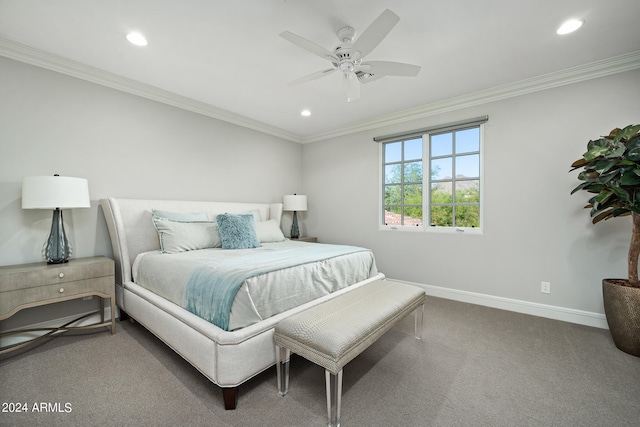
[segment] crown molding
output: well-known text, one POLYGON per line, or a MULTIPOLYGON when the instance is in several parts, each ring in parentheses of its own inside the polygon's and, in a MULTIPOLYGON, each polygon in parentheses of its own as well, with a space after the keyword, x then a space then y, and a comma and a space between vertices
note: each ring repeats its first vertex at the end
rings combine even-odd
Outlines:
POLYGON ((303 138, 302 143, 310 143, 383 127, 475 106, 571 84, 640 68, 640 50, 630 53, 590 63, 516 82, 424 105, 416 108, 403 110, 392 114, 381 116, 370 121, 358 123, 329 132, 315 135, 308 138, 303 138))
POLYGON ((640 68, 640 50, 603 60, 468 94, 381 116, 369 121, 360 122, 327 132, 304 137, 264 123, 149 85, 51 54, 13 41, 0 36, 0 55, 12 59, 40 67, 179 108, 298 143, 310 143, 397 124, 501 100, 640 68))
POLYGON ((71 60, 33 48, 2 37, 0 37, 0 55, 8 58, 101 85, 179 108, 257 131, 295 142, 300 143, 301 139, 299 136, 270 125, 230 112, 196 100, 175 94, 165 90, 111 73, 71 60))

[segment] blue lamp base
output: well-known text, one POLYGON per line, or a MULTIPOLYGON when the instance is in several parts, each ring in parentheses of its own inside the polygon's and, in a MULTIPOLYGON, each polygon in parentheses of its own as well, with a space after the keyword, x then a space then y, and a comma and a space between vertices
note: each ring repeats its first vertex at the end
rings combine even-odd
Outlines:
POLYGON ((68 241, 63 222, 62 210, 58 208, 53 211, 52 224, 50 234, 43 249, 43 255, 48 264, 59 264, 68 262, 69 257, 72 251, 68 241))
POLYGON ((293 219, 290 237, 292 238, 290 239, 295 239, 299 238, 299 229, 298 224, 296 211, 293 211, 293 219))

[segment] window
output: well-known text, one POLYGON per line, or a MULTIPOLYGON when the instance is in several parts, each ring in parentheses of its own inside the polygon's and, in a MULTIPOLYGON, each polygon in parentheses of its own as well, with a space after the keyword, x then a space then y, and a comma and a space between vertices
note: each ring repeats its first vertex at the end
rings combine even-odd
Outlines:
POLYGON ((421 226, 423 214, 423 140, 421 138, 404 141, 392 142, 384 144, 384 171, 385 181, 384 185, 385 225, 408 225, 421 226))
POLYGON ((420 135, 416 135, 416 130, 404 138, 387 138, 382 142, 383 192, 383 225, 393 228, 404 227, 411 227, 415 229, 442 228, 453 228, 459 230, 470 228, 479 228, 481 223, 481 159, 482 125, 486 120, 484 120, 426 130, 420 135))

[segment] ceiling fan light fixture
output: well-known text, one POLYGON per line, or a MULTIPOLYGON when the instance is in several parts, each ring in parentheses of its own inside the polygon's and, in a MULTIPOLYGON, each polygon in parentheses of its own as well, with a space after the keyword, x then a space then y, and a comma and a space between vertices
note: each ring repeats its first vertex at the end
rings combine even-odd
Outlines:
POLYGON ((584 20, 575 19, 571 19, 566 21, 557 29, 556 33, 559 35, 563 35, 571 33, 577 30, 584 24, 584 20))
POLYGON ((341 71, 345 74, 349 74, 353 72, 354 68, 354 63, 348 60, 344 60, 339 63, 339 67, 341 71))
POLYGON ((141 33, 137 32, 131 32, 126 35, 127 40, 134 45, 143 47, 148 45, 148 42, 146 38, 141 33))
POLYGON ((385 76, 408 76, 415 77, 422 67, 416 65, 385 61, 363 62, 366 55, 372 51, 384 40, 400 19, 397 14, 386 8, 355 40, 356 32, 353 27, 345 26, 339 29, 336 34, 340 42, 331 52, 316 43, 288 31, 283 31, 280 36, 301 48, 315 55, 331 61, 332 68, 316 72, 291 82, 295 84, 313 80, 323 77, 333 72, 342 72, 348 103, 360 98, 360 83, 376 80, 385 76))

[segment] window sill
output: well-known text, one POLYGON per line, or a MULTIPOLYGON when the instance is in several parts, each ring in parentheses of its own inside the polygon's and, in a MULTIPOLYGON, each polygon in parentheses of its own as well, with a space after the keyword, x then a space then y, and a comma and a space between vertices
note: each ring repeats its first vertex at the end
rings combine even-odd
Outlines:
POLYGON ((405 233, 407 232, 447 234, 457 234, 478 235, 482 235, 483 231, 481 227, 475 228, 467 228, 445 227, 421 227, 413 226, 415 227, 407 226, 381 226, 378 231, 384 231, 405 233))

